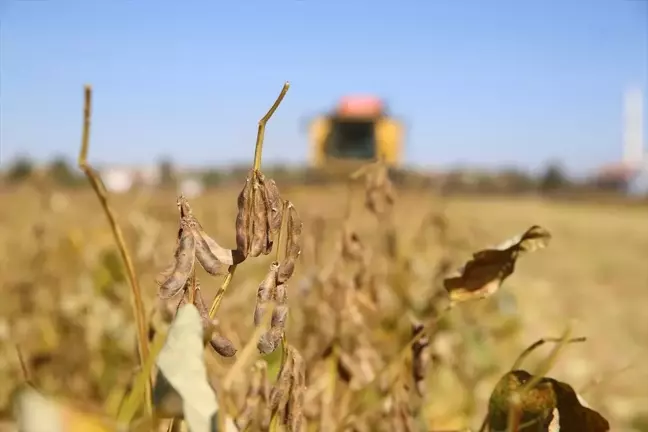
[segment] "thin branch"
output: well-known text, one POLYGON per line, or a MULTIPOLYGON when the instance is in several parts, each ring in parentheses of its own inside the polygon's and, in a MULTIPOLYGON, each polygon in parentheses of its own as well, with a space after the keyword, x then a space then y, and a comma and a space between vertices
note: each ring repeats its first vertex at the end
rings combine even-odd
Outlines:
MULTIPOLYGON (((520 354, 511 368, 511 370, 517 370, 521 365, 526 358, 534 351, 543 345, 547 343, 558 343, 563 342, 562 338, 543 338, 538 340, 529 346, 520 354)), ((577 338, 572 338, 566 341, 566 343, 575 343, 584 342, 587 340, 586 337, 575 337, 577 338)))
MULTIPOLYGON (((141 367, 143 368, 148 355, 148 339, 143 302, 141 292, 132 260, 126 246, 123 235, 112 210, 108 203, 107 193, 99 176, 87 161, 89 143, 91 116, 92 88, 87 84, 84 89, 84 118, 81 148, 78 159, 78 165, 88 179, 101 205, 108 220, 124 266, 131 290, 131 302, 137 328, 138 353, 141 367)), ((152 410, 150 405, 151 397, 151 386, 150 379, 146 379, 146 413, 151 414, 152 410)))
POLYGON ((283 87, 279 95, 271 107, 263 117, 259 120, 258 129, 255 147, 254 162, 253 168, 256 172, 260 169, 265 129, 267 123, 279 106, 288 91, 290 86, 290 82, 285 82, 283 87))
POLYGON ((18 358, 22 373, 25 383, 32 387, 35 387, 35 385, 32 377, 19 345, 17 344, 15 345, 16 353, 18 358))

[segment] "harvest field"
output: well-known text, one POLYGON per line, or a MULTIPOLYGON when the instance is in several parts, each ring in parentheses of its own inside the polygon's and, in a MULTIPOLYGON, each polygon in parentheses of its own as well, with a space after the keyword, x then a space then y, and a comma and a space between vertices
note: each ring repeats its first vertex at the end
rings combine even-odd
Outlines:
POLYGON ((319 187, 276 183, 264 175, 261 162, 264 125, 288 90, 288 84, 261 122, 252 167, 238 187, 222 188, 189 200, 162 189, 107 197, 87 163, 91 88, 85 88, 84 131, 79 164, 95 189, 58 190, 42 177, 2 193, 0 215, 0 281, 4 301, 0 305, 0 415, 9 422, 14 413, 23 431, 60 430, 109 431, 122 430, 263 431, 421 431, 460 430, 578 432, 645 430, 648 403, 646 367, 648 319, 642 312, 648 302, 648 228, 646 207, 601 206, 530 199, 443 198, 428 191, 404 189, 396 193, 382 162, 370 163, 340 186, 319 187), (548 356, 531 347, 541 347, 543 337, 552 350, 548 356))
MULTIPOLYGON (((366 273, 375 277, 357 288, 364 296, 355 304, 364 323, 345 317, 336 333, 335 302, 348 295, 344 283, 332 283, 324 295, 316 279, 327 280, 344 227, 355 232, 365 248, 379 252, 387 231, 365 207, 365 193, 361 182, 355 187, 279 186, 282 197, 291 201, 303 219, 302 253, 288 287, 289 318, 286 324, 286 340, 300 352, 307 366, 303 413, 311 429, 331 430, 323 424, 335 425, 352 405, 368 419, 390 418, 377 390, 365 392, 359 405, 353 397, 404 348, 410 337, 409 312, 428 319, 435 298, 445 297, 439 265, 450 271, 466 262, 473 252, 501 242, 538 224, 553 235, 547 248, 521 258, 501 289, 488 299, 455 305, 430 335, 432 361, 426 366, 423 393, 411 403, 422 430, 478 429, 493 387, 524 347, 543 337, 559 337, 570 322, 573 336, 587 336, 587 342, 566 345, 548 376, 570 383, 617 431, 634 430, 629 426, 648 414, 648 368, 644 365, 648 352, 648 265, 648 208, 544 201, 536 198, 442 198, 423 191, 397 190, 393 213, 397 251, 378 253, 366 273), (339 344, 337 352, 347 363, 338 374, 327 367, 332 339, 339 344)), ((137 370, 136 332, 129 299, 129 289, 109 226, 92 189, 66 191, 26 186, 2 193, 0 211, 0 283, 3 299, 0 303, 0 406, 6 419, 12 390, 24 379, 14 345, 18 343, 31 381, 45 394, 83 401, 82 407, 115 409, 116 402, 137 370)), ((110 198, 134 262, 148 312, 158 303, 156 278, 172 258, 179 227, 175 190, 116 195, 110 198)), ((252 319, 257 289, 275 253, 244 261, 234 275, 217 315, 219 333, 228 337, 240 353, 254 331, 252 319)), ((194 214, 212 238, 233 249, 238 188, 222 188, 190 200, 194 214)), ((236 358, 223 358, 211 351, 206 362, 216 384, 234 364, 236 358)), ((223 280, 196 269, 208 305, 223 280)), ((234 379, 233 406, 242 406, 250 375, 246 370, 234 379)), ((553 347, 549 344, 534 352, 523 367, 531 372, 553 347)), ((277 374, 277 354, 267 356, 270 376, 277 374)), ((403 430, 389 423, 387 430, 403 430)))

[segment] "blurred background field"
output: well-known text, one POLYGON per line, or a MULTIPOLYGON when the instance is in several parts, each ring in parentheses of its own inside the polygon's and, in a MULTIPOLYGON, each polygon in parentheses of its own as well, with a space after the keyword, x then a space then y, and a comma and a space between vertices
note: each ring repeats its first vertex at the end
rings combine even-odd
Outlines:
MULTIPOLYGON (((637 430, 648 405, 648 372, 644 360, 648 352, 648 320, 644 310, 648 300, 648 269, 645 258, 648 247, 647 205, 617 205, 551 199, 540 196, 441 196, 432 189, 400 189, 395 210, 399 243, 404 255, 413 258, 417 269, 401 271, 410 276, 385 289, 407 293, 413 303, 425 303, 435 288, 434 270, 444 254, 455 267, 464 262, 472 251, 497 243, 538 223, 554 235, 550 248, 519 262, 516 273, 506 282, 503 290, 491 299, 450 312, 450 325, 437 341, 441 364, 426 378, 430 391, 425 400, 429 428, 458 428, 477 424, 496 379, 508 368, 521 349, 538 338, 559 335, 566 324, 573 320, 575 336, 587 336, 588 342, 568 347, 551 375, 569 382, 616 426, 613 430, 637 430), (437 236, 420 229, 429 218, 446 218, 449 247, 442 251, 437 236), (465 373, 456 375, 448 359, 462 363, 465 373), (428 246, 415 246, 428 236, 428 246)), ((11 390, 23 379, 13 343, 18 343, 36 383, 48 394, 63 395, 95 405, 110 398, 116 383, 127 385, 136 367, 135 332, 128 299, 128 290, 108 225, 95 197, 88 188, 66 189, 39 182, 3 189, 0 213, 0 284, 3 288, 0 306, 2 349, 0 402, 6 417, 11 390)), ((301 210, 307 239, 291 292, 288 336, 301 350, 309 339, 308 318, 300 310, 312 271, 328 261, 352 195, 351 223, 364 239, 376 234, 376 223, 363 208, 362 191, 341 185, 317 186, 291 184, 280 189, 301 210), (306 246, 315 238, 326 239, 316 250, 306 246)), ((174 245, 177 227, 176 190, 163 189, 115 195, 112 200, 135 260, 148 309, 153 308, 156 293, 155 276, 166 264, 174 245)), ((218 315, 223 330, 239 347, 252 333, 251 314, 257 286, 265 271, 269 260, 259 259, 242 265, 218 315)), ((192 201, 194 212, 213 236, 229 247, 233 242, 232 230, 238 186, 209 189, 192 201)), ((204 278, 202 286, 210 299, 221 281, 204 278)), ((387 357, 398 347, 385 347, 387 357)))

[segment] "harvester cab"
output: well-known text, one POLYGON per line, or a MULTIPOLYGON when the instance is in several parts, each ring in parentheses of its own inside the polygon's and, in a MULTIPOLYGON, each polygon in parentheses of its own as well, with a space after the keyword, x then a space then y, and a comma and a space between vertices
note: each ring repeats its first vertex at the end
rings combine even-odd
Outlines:
POLYGON ((368 162, 381 159, 392 168, 396 168, 401 164, 403 132, 402 124, 387 113, 383 101, 373 96, 348 96, 341 99, 335 109, 330 113, 316 117, 311 123, 309 129, 309 135, 311 154, 310 166, 319 173, 338 174, 347 173, 368 162))

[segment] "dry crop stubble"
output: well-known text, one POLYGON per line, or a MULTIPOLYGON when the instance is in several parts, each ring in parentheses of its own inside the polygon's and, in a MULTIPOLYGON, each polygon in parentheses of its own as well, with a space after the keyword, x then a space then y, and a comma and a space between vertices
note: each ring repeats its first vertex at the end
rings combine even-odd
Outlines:
MULTIPOLYGON (((223 400, 221 412, 251 430, 294 428, 306 423, 308 430, 378 430, 379 425, 390 425, 391 430, 459 429, 480 413, 465 411, 446 404, 456 394, 465 394, 465 398, 479 398, 474 392, 481 386, 500 394, 499 377, 492 371, 481 378, 482 364, 491 344, 499 354, 492 359, 508 389, 529 384, 549 402, 541 419, 530 419, 533 425, 563 419, 561 430, 577 427, 568 423, 578 420, 585 410, 565 401, 571 393, 553 378, 547 378, 547 367, 532 371, 535 381, 501 367, 514 357, 515 337, 503 335, 509 323, 497 304, 512 289, 518 297, 533 296, 533 285, 517 287, 521 281, 530 282, 530 274, 549 280, 562 277, 559 262, 568 259, 551 251, 565 247, 565 236, 572 242, 581 222, 568 220, 556 205, 519 201, 511 213, 512 203, 478 201, 476 205, 463 201, 427 202, 427 197, 410 191, 397 192, 382 174, 380 163, 365 168, 357 177, 365 177, 364 200, 355 185, 348 200, 346 191, 280 186, 295 208, 310 210, 303 215, 303 232, 297 234, 299 251, 303 243, 304 255, 294 273, 286 263, 291 255, 288 208, 274 183, 274 190, 262 192, 269 181, 254 172, 248 173, 243 191, 223 190, 192 201, 194 210, 180 204, 179 216, 173 216, 173 201, 161 195, 138 203, 146 217, 157 218, 153 208, 169 208, 164 219, 160 218, 162 236, 157 240, 163 256, 133 258, 147 304, 153 304, 151 288, 155 273, 184 235, 194 254, 187 274, 165 292, 178 292, 166 301, 170 307, 160 308, 169 322, 180 303, 194 303, 204 323, 205 345, 216 338, 239 350, 229 363, 220 359, 221 356, 209 355, 213 385, 223 400), (547 251, 523 257, 515 266, 522 274, 511 276, 501 289, 504 293, 483 287, 499 288, 523 248, 520 238, 498 248, 482 249, 509 235, 510 226, 519 227, 522 232, 533 223, 552 228, 552 244, 547 251), (491 295, 477 302, 457 303, 447 311, 450 299, 442 281, 470 257, 471 249, 490 251, 471 258, 476 264, 466 264, 455 301, 491 295), (236 230, 236 248, 215 248, 213 239, 225 239, 236 230), (205 313, 214 288, 212 280, 227 272, 225 282, 220 286, 210 309, 205 313), (273 344, 276 351, 256 361, 257 345, 268 351, 273 344), (290 272, 291 295, 285 300, 285 275, 290 272), (479 210, 481 231, 471 230, 479 210), (273 312, 289 304, 290 315, 273 312), (447 380, 461 366, 461 379, 447 380), (261 343, 264 333, 271 336, 267 349, 261 343), (236 215, 223 202, 237 203, 236 215), (202 260, 197 245, 204 244, 202 260), (466 361, 456 366, 458 356, 466 361)), ((48 370, 40 367, 31 345, 22 343, 25 369, 34 385, 47 392, 48 381, 43 379, 48 370)), ((86 235, 70 242, 87 251, 95 248, 110 250, 113 246, 105 228, 100 236, 86 235)), ((71 224, 64 216, 48 221, 60 233, 45 231, 42 235, 53 245, 65 238, 71 224)), ((39 280, 38 286, 67 285, 72 292, 70 273, 63 273, 64 266, 39 280)), ((124 217, 124 241, 138 250, 139 238, 149 234, 124 217)), ((558 370, 602 336, 587 330, 588 342, 572 348, 555 364, 558 370)), ((553 304, 534 305, 546 313, 558 307, 567 289, 555 286, 553 304)), ((129 197, 115 197, 111 202, 117 215, 136 211, 128 206, 129 197)), ((556 332, 566 320, 552 317, 553 322, 533 324, 546 334, 556 332)), ((605 252, 582 245, 579 266, 605 252)), ((51 259, 73 256, 54 247, 39 251, 51 259)), ((27 319, 12 320, 12 323, 36 322, 34 312, 18 309, 27 319)), ((505 402, 495 406, 508 413, 534 404, 523 403, 508 408, 505 402)), ((572 280, 591 280, 590 269, 582 267, 572 280)), ((117 364, 129 370, 132 353, 128 351, 117 364)), ((111 306, 130 317, 127 301, 111 306)), ((100 351, 87 351, 88 361, 107 355, 100 351)), ((11 258, 16 265, 29 256, 25 247, 22 254, 11 258)), ((59 336, 68 330, 56 323, 49 327, 59 336)), ((588 398, 593 408, 606 401, 605 397, 588 398)), ((104 402, 105 393, 87 393, 98 403, 104 402)), ((63 356, 51 355, 61 366, 72 365, 63 356)), ((93 294, 96 304, 111 293, 93 294)), ((596 213, 588 215, 593 221, 609 218, 596 213)), ((523 425, 534 412, 523 415, 518 423, 523 425)), ((80 218, 75 224, 82 226, 91 218, 80 218)), ((508 415, 491 415, 495 423, 508 415)), ((630 215, 624 220, 629 224, 638 217, 630 215)), ((95 265, 99 270, 107 265, 99 260, 95 265)), ((85 379, 91 382, 98 376, 88 374, 85 379)), ((141 411, 136 411, 136 422, 142 417, 141 411)))

